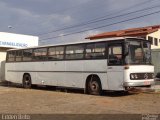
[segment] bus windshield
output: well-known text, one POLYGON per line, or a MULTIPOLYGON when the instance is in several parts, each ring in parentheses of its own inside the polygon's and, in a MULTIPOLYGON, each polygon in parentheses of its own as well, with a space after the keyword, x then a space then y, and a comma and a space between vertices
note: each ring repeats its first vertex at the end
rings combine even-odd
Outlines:
POLYGON ((126 64, 151 64, 151 47, 150 42, 146 41, 136 41, 132 40, 134 41, 130 40, 132 41, 127 41, 127 45, 126 43, 127 47, 126 47, 128 50, 128 54, 126 54, 125 60, 126 64))

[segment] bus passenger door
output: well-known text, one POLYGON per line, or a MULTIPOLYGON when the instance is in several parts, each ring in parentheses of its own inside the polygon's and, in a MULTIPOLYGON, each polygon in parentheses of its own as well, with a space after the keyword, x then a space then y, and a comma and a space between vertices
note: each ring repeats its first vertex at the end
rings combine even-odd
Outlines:
POLYGON ((123 62, 122 47, 123 49, 122 45, 124 44, 120 43, 111 43, 113 44, 108 44, 108 56, 107 63, 108 61, 107 65, 108 63, 107 74, 108 86, 109 90, 123 90, 123 83, 124 77, 123 70, 124 72, 123 62))

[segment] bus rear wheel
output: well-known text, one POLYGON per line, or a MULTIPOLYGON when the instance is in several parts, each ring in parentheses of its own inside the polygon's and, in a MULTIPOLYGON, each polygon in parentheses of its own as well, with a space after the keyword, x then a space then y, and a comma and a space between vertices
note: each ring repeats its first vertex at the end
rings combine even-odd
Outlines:
POLYGON ((101 95, 102 93, 102 89, 99 79, 95 77, 93 77, 88 83, 87 87, 89 87, 87 89, 89 94, 94 95, 101 95))
POLYGON ((31 80, 31 76, 28 74, 24 74, 23 79, 23 88, 29 89, 29 87, 30 89, 32 85, 31 80))

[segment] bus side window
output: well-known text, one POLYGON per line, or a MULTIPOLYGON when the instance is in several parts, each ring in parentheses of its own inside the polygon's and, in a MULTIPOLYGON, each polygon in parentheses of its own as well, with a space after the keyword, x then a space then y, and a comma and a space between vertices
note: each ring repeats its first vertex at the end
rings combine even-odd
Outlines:
POLYGON ((121 65, 122 63, 122 46, 118 45, 120 46, 109 46, 109 50, 108 53, 109 51, 108 58, 108 64, 111 65, 121 65))
POLYGON ((84 57, 84 45, 69 45, 71 46, 66 46, 66 59, 69 59, 67 60, 72 59, 73 61, 73 59, 77 60, 75 59, 83 59, 84 57))
POLYGON ((48 60, 47 59, 47 48, 37 48, 39 49, 34 49, 33 54, 33 60, 38 61, 48 60))
POLYGON ((23 50, 23 59, 22 57, 23 60, 21 61, 32 61, 32 49, 25 49, 27 50, 23 50))
POLYGON ((86 53, 85 58, 88 59, 101 59, 105 58, 105 43, 90 43, 92 44, 88 44, 86 47, 86 53))
POLYGON ((48 60, 60 60, 64 59, 64 47, 60 46, 58 47, 50 47, 48 50, 48 60))
POLYGON ((15 61, 15 51, 11 51, 7 52, 7 62, 11 62, 15 61))
POLYGON ((20 51, 16 51, 16 61, 20 61, 18 62, 22 61, 22 50, 18 50, 20 51))

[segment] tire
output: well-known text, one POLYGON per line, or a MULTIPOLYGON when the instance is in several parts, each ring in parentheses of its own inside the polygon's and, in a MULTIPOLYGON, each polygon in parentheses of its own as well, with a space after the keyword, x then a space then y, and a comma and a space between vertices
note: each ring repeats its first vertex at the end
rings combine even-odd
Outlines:
POLYGON ((24 74, 23 79, 23 88, 30 89, 32 85, 31 78, 32 77, 28 74, 24 74))
POLYGON ((89 79, 89 82, 87 84, 87 89, 89 94, 94 95, 101 95, 102 93, 102 89, 100 81, 97 77, 93 77, 92 79, 92 76, 90 81, 89 79))
POLYGON ((159 78, 160 78, 160 73, 157 73, 156 77, 159 78))

